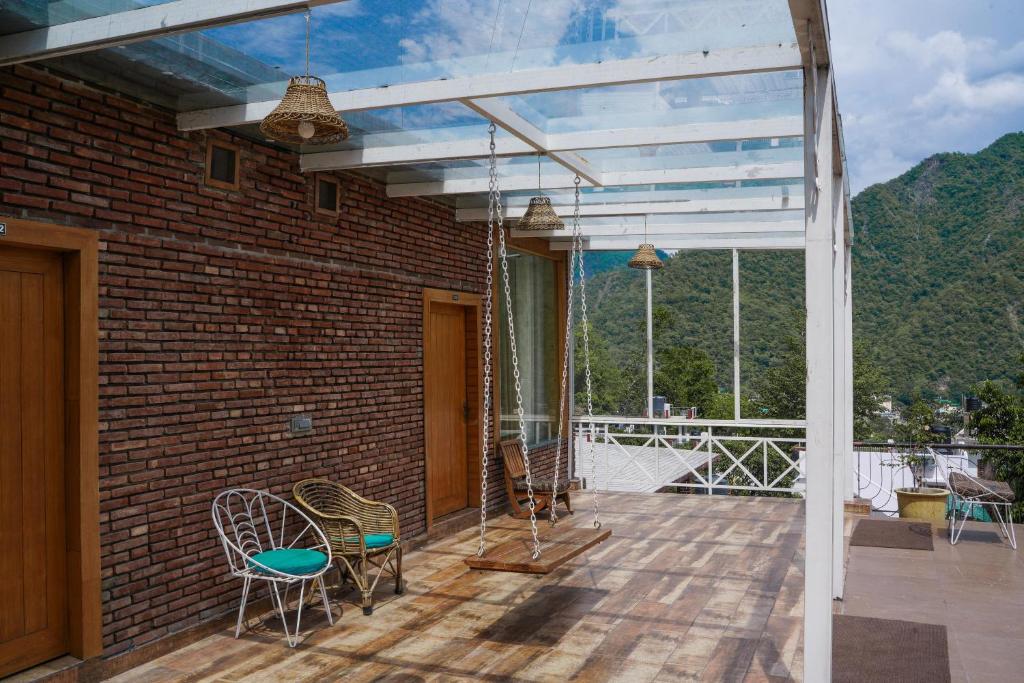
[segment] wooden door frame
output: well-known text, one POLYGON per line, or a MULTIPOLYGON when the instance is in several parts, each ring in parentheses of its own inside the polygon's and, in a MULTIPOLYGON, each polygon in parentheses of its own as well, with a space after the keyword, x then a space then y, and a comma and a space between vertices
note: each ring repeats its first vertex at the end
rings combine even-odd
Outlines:
POLYGON ((0 236, 0 245, 58 252, 62 256, 64 275, 65 379, 65 411, 66 433, 65 455, 66 543, 69 654, 83 660, 102 655, 102 630, 98 442, 98 238, 96 231, 0 216, 0 223, 6 224, 6 236, 0 236))
MULTIPOLYGON (((430 472, 430 463, 427 451, 426 416, 426 342, 430 328, 430 311, 433 303, 462 306, 472 318, 466 320, 466 331, 472 331, 475 342, 473 349, 467 348, 466 358, 467 366, 467 387, 476 386, 476 400, 467 395, 467 399, 476 405, 475 414, 467 423, 467 502, 479 501, 480 495, 480 421, 483 417, 483 377, 481 301, 483 297, 476 293, 430 288, 423 288, 422 334, 423 370, 424 385, 422 406, 424 455, 424 488, 426 527, 429 532, 433 525, 433 507, 429 490, 430 472)), ((480 507, 478 503, 468 507, 480 507)))

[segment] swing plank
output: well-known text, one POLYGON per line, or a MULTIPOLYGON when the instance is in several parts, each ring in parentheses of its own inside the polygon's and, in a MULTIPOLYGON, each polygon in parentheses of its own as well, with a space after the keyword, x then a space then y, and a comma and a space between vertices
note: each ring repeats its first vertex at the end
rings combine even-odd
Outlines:
POLYGON ((547 574, 605 540, 611 536, 611 530, 579 527, 557 526, 541 539, 541 557, 535 560, 532 558, 533 542, 529 535, 509 540, 487 549, 483 557, 472 555, 464 560, 469 567, 476 569, 537 574, 547 574))

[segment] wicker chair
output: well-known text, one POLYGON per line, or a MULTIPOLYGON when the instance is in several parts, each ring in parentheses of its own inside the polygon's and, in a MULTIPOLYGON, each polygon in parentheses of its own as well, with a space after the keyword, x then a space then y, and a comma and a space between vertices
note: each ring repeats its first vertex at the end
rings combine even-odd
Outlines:
POLYGON ((400 541, 398 516, 394 507, 385 503, 365 499, 344 486, 325 479, 308 479, 295 483, 293 493, 298 503, 310 513, 326 534, 343 580, 350 577, 360 591, 363 614, 370 615, 373 610, 373 593, 380 579, 386 572, 395 578, 395 594, 401 594, 405 591, 402 576, 402 549, 400 541), (370 567, 377 568, 376 576, 370 581, 370 567))

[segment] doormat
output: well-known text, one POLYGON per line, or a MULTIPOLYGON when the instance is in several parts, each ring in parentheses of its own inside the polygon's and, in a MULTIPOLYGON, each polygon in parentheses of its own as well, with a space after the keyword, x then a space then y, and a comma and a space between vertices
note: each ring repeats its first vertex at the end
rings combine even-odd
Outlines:
POLYGON ((934 550, 932 525, 927 522, 919 522, 899 520, 869 519, 860 519, 851 535, 850 546, 859 546, 923 550, 934 550))
POLYGON ((833 615, 833 638, 832 679, 834 683, 883 683, 921 681, 932 683, 947 683, 951 681, 947 632, 946 626, 913 622, 843 615, 833 615))

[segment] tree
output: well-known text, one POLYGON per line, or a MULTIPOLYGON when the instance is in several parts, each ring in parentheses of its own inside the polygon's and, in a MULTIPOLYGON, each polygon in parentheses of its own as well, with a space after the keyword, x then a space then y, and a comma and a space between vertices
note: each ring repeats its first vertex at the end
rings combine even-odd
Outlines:
MULTIPOLYGON (((627 387, 621 371, 613 362, 606 339, 595 330, 591 323, 588 330, 593 408, 595 414, 616 414, 622 409, 627 387)), ((575 414, 582 415, 587 413, 586 392, 587 387, 584 358, 583 331, 582 322, 576 326, 574 333, 575 349, 575 414)))
POLYGON ((936 436, 930 431, 930 427, 934 420, 935 412, 935 407, 927 402, 918 393, 907 408, 902 411, 901 422, 894 426, 894 435, 898 441, 917 444, 932 442, 936 440, 936 436))
MULTIPOLYGON (((979 442, 1018 445, 1024 446, 1024 374, 1018 380, 1016 393, 995 382, 987 381, 973 388, 974 393, 982 400, 983 408, 972 415, 979 442)), ((1014 490, 1018 501, 1014 507, 1015 516, 1024 513, 1024 449, 1015 451, 985 451, 985 460, 994 467, 996 478, 1008 482, 1014 490)), ((1024 354, 1019 360, 1024 366, 1024 354)))
POLYGON ((709 355, 702 350, 684 346, 661 349, 657 354, 657 367, 654 377, 654 386, 656 395, 664 395, 671 405, 680 407, 697 406, 699 416, 706 416, 712 412, 718 395, 718 388, 714 381, 715 367, 709 355))
POLYGON ((767 369, 755 384, 755 394, 762 413, 767 417, 779 419, 804 419, 806 415, 806 368, 805 349, 802 335, 791 334, 784 339, 780 362, 776 365, 767 369))
POLYGON ((882 430, 877 418, 883 398, 890 392, 890 384, 881 367, 870 356, 867 344, 863 341, 855 340, 853 346, 853 402, 854 440, 868 440, 879 435, 882 430))
MULTIPOLYGON (((758 402, 766 416, 779 419, 804 419, 806 415, 806 364, 804 339, 801 333, 788 335, 784 342, 780 363, 767 369, 755 388, 758 402)), ((855 439, 868 439, 877 432, 875 420, 883 397, 888 391, 889 384, 880 367, 870 356, 865 343, 857 342, 853 344, 853 411, 855 439)))
POLYGON ((1011 444, 1024 444, 1024 396, 1006 389, 1003 385, 989 380, 974 387, 973 392, 982 400, 983 408, 972 415, 972 421, 979 440, 984 443, 1011 444))

